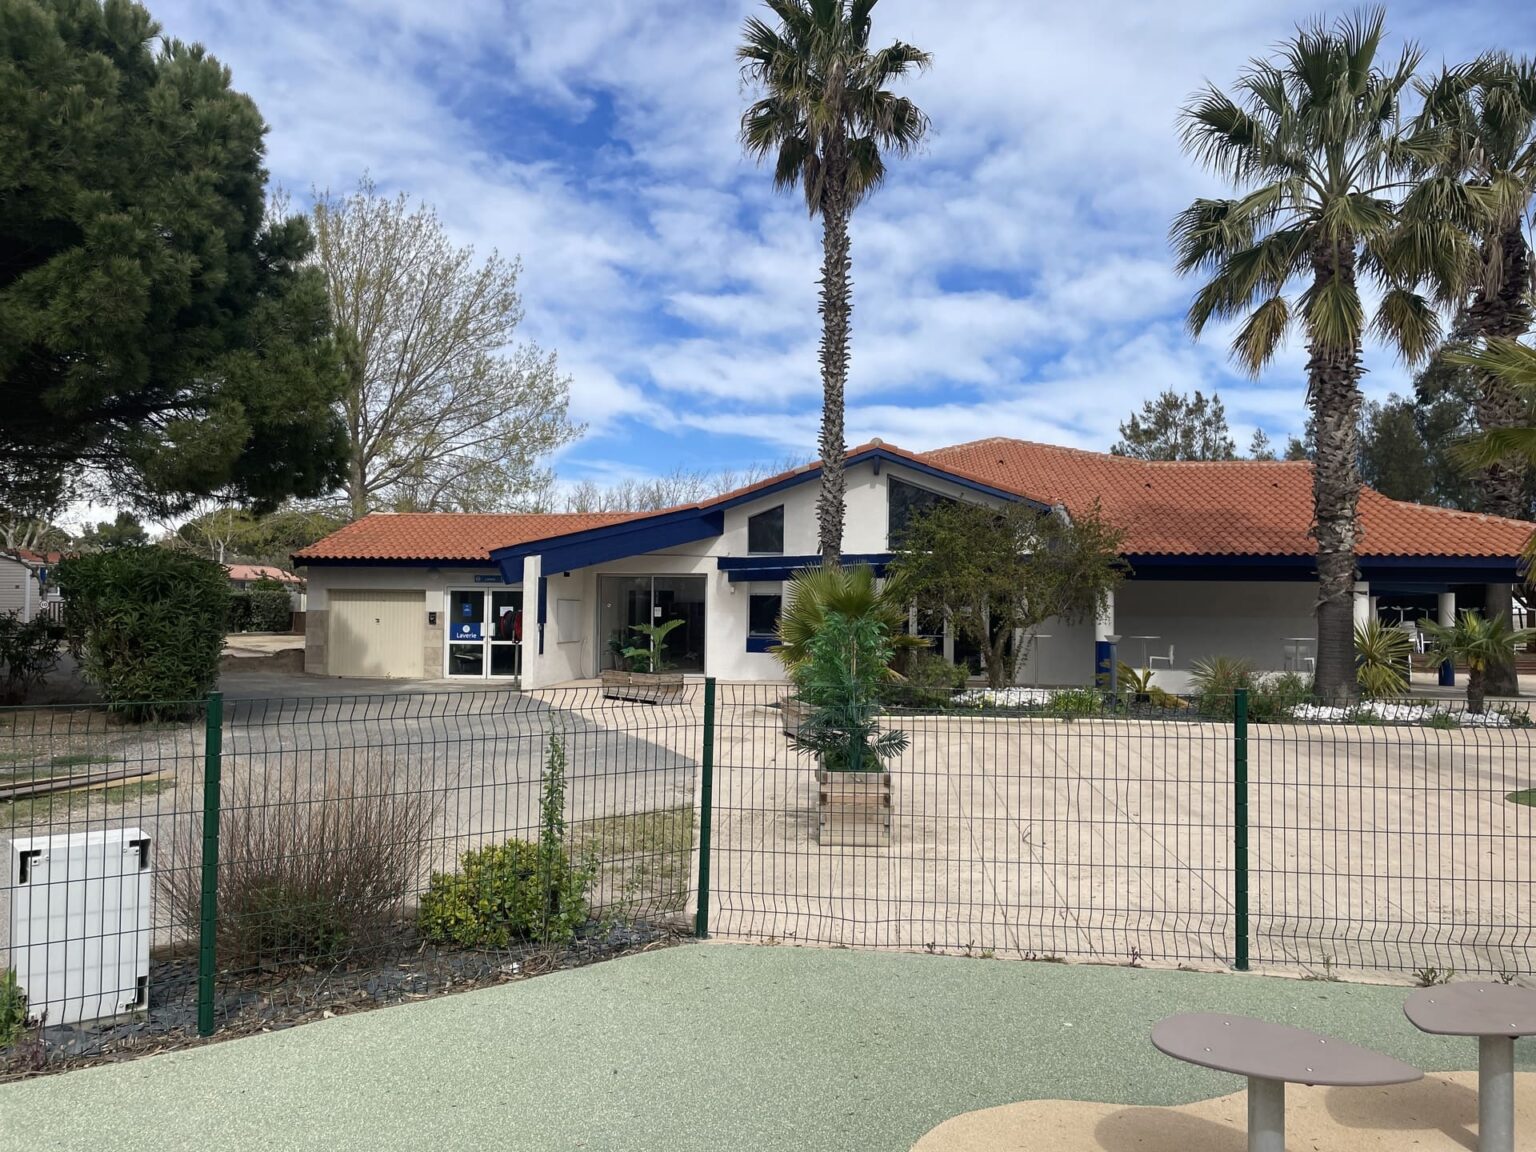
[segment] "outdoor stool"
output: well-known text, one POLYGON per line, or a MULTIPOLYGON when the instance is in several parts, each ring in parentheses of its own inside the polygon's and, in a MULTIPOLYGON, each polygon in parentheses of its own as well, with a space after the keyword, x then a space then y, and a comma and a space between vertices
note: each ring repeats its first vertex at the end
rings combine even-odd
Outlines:
POLYGON ((1536 991, 1497 983, 1468 982, 1418 989, 1404 1003, 1405 1016, 1420 1030, 1435 1035, 1478 1037, 1479 1049, 1479 1152, 1512 1152, 1514 1145, 1514 1039, 1536 1034, 1536 991))
POLYGON ((1382 1053, 1291 1027, 1247 1017, 1216 1013, 1196 1013, 1171 1016, 1155 1025, 1150 1040, 1159 1051, 1189 1063, 1247 1077, 1248 1152, 1285 1152, 1284 1095, 1286 1082, 1333 1086, 1369 1086, 1412 1082, 1422 1078, 1423 1072, 1382 1053))

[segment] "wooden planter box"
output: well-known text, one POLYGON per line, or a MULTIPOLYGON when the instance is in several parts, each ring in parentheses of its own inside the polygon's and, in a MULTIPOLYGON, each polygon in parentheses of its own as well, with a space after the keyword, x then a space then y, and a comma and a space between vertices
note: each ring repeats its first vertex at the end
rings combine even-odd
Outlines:
POLYGON ((853 772, 825 770, 818 769, 818 842, 824 845, 863 845, 888 846, 891 842, 893 798, 892 777, 888 771, 853 772))
POLYGON ((608 698, 647 703, 671 702, 682 695, 684 684, 683 673, 665 672, 653 673, 622 670, 603 670, 599 673, 604 696, 608 698))
POLYGON ((783 730, 786 735, 792 735, 798 732, 803 721, 810 714, 810 709, 796 698, 789 696, 782 696, 779 701, 783 730))

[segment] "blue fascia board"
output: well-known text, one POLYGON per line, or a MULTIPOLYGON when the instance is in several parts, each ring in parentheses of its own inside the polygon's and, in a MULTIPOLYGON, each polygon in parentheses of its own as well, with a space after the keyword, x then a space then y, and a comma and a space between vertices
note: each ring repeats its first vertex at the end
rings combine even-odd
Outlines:
MULTIPOLYGON (((1193 555, 1131 554, 1124 557, 1131 568, 1131 580, 1315 581, 1317 575, 1315 555, 1193 555)), ((1426 586, 1490 582, 1518 582, 1520 563, 1516 558, 1488 557, 1390 557, 1360 557, 1357 563, 1362 581, 1398 585, 1404 583, 1426 586)))
MULTIPOLYGON (((787 580, 804 569, 820 567, 822 557, 818 554, 803 556, 774 556, 766 555, 719 557, 717 561, 718 570, 726 573, 730 583, 755 582, 777 582, 787 580)), ((882 576, 891 559, 890 553, 846 554, 841 558, 845 565, 866 564, 873 568, 876 575, 882 576)))
POLYGON ((541 540, 493 551, 492 556, 508 580, 508 573, 517 572, 520 581, 523 560, 532 555, 541 556, 541 573, 569 571, 717 537, 723 532, 724 516, 718 509, 686 509, 680 511, 541 540))

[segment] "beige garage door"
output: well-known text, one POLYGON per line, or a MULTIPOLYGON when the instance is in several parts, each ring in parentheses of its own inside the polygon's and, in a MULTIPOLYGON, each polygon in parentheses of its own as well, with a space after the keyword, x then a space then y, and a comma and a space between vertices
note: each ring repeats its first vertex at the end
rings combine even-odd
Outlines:
POLYGON ((406 678, 423 676, 423 657, 425 592, 418 590, 332 589, 329 594, 328 641, 328 669, 331 675, 406 678))

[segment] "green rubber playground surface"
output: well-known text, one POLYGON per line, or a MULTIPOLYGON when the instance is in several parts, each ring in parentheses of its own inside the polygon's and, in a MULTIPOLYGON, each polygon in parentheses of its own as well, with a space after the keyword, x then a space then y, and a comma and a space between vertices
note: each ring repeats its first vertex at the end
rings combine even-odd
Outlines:
MULTIPOLYGON (((1057 1098, 1150 1105, 1183 1103, 1236 1091, 1241 1082, 1159 1056, 1147 1041, 1152 1023, 1173 1011, 1230 1010, 1309 1027, 1382 1049, 1428 1070, 1475 1068, 1474 1042, 1422 1036, 1401 1015, 1404 988, 1206 974, 802 948, 693 944, 480 991, 311 1024, 291 1030, 0 1087, 0 1150, 253 1152, 261 1149, 390 1152, 465 1150, 718 1152, 722 1149, 903 1152, 926 1131, 955 1114, 1024 1099, 1057 1098)), ((1518 1066, 1536 1070, 1536 1043, 1520 1042, 1518 1066)))

